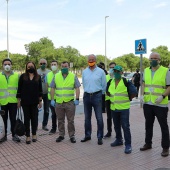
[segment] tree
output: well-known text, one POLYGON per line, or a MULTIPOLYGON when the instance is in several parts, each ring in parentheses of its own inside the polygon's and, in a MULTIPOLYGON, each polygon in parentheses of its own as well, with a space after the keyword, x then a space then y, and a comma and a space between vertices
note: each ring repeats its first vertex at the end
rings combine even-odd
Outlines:
POLYGON ((56 51, 54 45, 52 41, 46 37, 41 38, 39 41, 32 42, 28 44, 25 44, 25 48, 28 56, 29 56, 30 60, 34 61, 36 65, 37 63, 38 65, 38 62, 40 58, 44 58, 48 60, 50 59, 54 59, 56 55, 56 51))

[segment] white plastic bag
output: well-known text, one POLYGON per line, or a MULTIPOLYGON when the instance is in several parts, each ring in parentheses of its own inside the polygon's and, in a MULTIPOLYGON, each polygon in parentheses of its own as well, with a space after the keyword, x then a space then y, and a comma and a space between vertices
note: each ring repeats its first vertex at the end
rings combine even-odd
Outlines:
POLYGON ((0 117, 0 139, 2 139, 5 135, 5 129, 3 120, 1 114, 0 117))

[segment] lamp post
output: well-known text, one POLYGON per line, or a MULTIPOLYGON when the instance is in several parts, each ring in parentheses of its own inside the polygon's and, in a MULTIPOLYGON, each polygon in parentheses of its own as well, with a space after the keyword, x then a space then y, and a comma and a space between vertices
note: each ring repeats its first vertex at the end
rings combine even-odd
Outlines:
MULTIPOLYGON (((110 16, 105 16, 105 67, 107 68, 107 63, 106 50, 106 19, 110 16)), ((106 69, 106 70, 107 70, 108 69, 106 69)))
POLYGON ((8 29, 8 1, 10 0, 6 0, 7 2, 7 47, 8 59, 9 57, 9 42, 8 29))

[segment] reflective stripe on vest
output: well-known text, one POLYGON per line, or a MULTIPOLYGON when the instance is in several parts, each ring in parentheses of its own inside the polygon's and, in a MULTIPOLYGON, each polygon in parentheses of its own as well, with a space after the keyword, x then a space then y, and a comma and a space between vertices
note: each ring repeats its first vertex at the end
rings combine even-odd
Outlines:
POLYGON ((19 76, 18 73, 11 74, 8 79, 8 83, 5 76, 5 74, 4 76, 1 72, 0 74, 0 82, 1 80, 0 87, 0 105, 5 105, 9 103, 17 103, 17 99, 16 97, 18 85, 19 76))
POLYGON ((110 86, 108 90, 110 92, 111 96, 110 95, 111 107, 110 105, 112 111, 113 110, 118 110, 129 109, 130 107, 130 103, 128 95, 127 88, 124 84, 123 79, 121 79, 116 88, 115 85, 115 81, 113 78, 110 84, 110 86))
MULTIPOLYGON (((108 82, 111 78, 109 74, 107 75, 106 76, 106 82, 108 82)), ((105 92, 105 101, 110 99, 110 98, 105 92)))
MULTIPOLYGON (((51 90, 50 85, 54 77, 55 76, 53 72, 52 71, 48 73, 47 76, 48 92, 48 100, 51 100, 51 96, 50 92, 51 90)), ((54 94, 54 98, 55 100, 55 96, 54 94)))
MULTIPOLYGON (((145 103, 151 101, 154 105, 155 103, 156 105, 155 100, 165 92, 166 88, 166 75, 168 70, 169 69, 162 66, 160 66, 155 72, 153 78, 152 77, 151 69, 150 68, 146 68, 145 71, 145 78, 144 97, 144 101, 145 103)), ((163 105, 168 104, 168 97, 165 97, 160 104, 160 105, 162 104, 163 105)))
POLYGON ((63 77, 61 72, 60 72, 55 75, 55 81, 56 87, 55 91, 56 97, 56 102, 59 103, 67 102, 74 99, 74 89, 75 79, 75 75, 73 73, 69 72, 69 73, 65 79, 63 77))

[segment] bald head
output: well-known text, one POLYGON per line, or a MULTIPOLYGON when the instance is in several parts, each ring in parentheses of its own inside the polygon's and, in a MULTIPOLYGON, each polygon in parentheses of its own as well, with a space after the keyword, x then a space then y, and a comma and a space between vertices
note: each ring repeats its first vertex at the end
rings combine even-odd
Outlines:
POLYGON ((94 54, 90 54, 89 56, 88 54, 88 62, 92 62, 96 61, 96 56, 94 54))
POLYGON ((160 54, 156 52, 152 52, 150 55, 149 59, 152 60, 159 60, 160 62, 161 59, 160 54))

